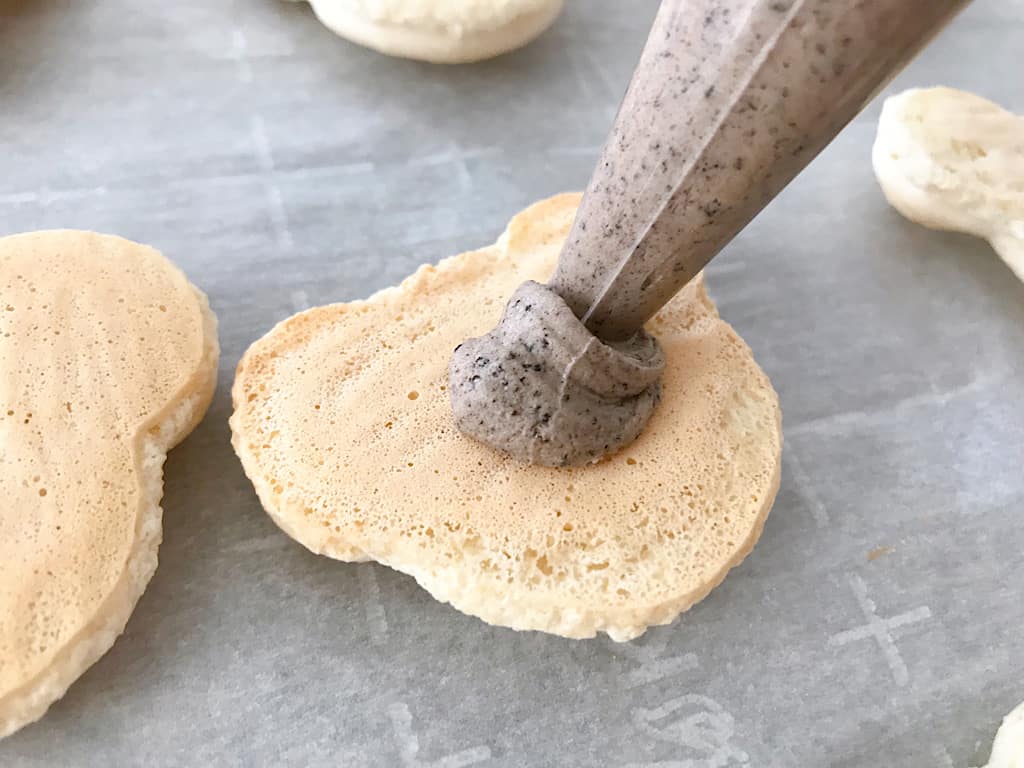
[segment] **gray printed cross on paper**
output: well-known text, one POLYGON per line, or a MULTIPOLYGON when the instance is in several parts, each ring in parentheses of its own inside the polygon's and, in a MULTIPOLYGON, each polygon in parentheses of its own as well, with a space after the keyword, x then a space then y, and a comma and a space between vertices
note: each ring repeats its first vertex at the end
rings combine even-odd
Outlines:
POLYGON ((687 694, 672 699, 654 708, 639 707, 633 711, 633 721, 639 732, 655 740, 671 744, 675 746, 670 758, 654 762, 630 764, 630 768, 725 768, 731 765, 749 765, 749 757, 746 752, 732 744, 735 728, 734 718, 712 698, 696 694, 687 694))
POLYGON ((386 614, 381 599, 379 586, 376 575, 377 565, 372 563, 363 563, 358 566, 356 571, 360 589, 362 593, 367 626, 369 630, 371 642, 374 646, 381 646, 387 641, 388 625, 386 614))
POLYGON ((893 629, 930 619, 932 615, 929 606, 922 606, 902 614, 887 618, 878 616, 876 603, 868 597, 867 586, 861 577, 852 573, 849 577, 849 583, 867 624, 834 634, 829 639, 829 645, 840 647, 856 641, 873 637, 878 644, 889 666, 897 686, 904 687, 909 681, 909 671, 899 651, 892 633, 893 629))
POLYGON ((486 746, 477 746, 444 756, 433 762, 423 762, 418 757, 420 747, 419 738, 412 725, 412 716, 408 706, 403 702, 398 702, 388 707, 393 731, 400 753, 401 763, 404 768, 462 768, 482 762, 491 758, 491 750, 486 746))
MULTIPOLYGON (((749 759, 747 753, 732 744, 735 728, 734 718, 715 700, 703 695, 687 694, 667 701, 653 708, 638 707, 633 710, 632 718, 638 734, 656 742, 667 742, 675 747, 668 759, 645 763, 632 763, 630 768, 725 768, 730 765, 746 765, 749 759)), ((632 689, 659 681, 699 667, 698 657, 692 653, 664 657, 670 636, 668 630, 650 632, 641 644, 630 643, 615 647, 638 664, 626 674, 626 686, 632 689)))
POLYGON ((655 682, 685 671, 696 669, 700 665, 694 653, 685 653, 677 656, 663 657, 668 645, 669 633, 665 631, 648 632, 642 643, 632 642, 615 646, 615 650, 622 653, 639 665, 626 674, 626 686, 631 689, 655 682))

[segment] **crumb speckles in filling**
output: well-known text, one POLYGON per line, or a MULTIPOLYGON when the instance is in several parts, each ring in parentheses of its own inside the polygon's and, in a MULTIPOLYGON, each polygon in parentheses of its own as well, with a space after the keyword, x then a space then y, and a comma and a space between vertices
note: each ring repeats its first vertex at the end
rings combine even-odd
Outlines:
POLYGON ((605 344, 593 336, 552 289, 532 281, 522 284, 510 301, 497 328, 485 336, 471 339, 456 347, 449 369, 449 389, 457 426, 465 433, 526 462, 554 466, 576 465, 595 461, 633 441, 647 422, 661 396, 660 376, 665 364, 660 347, 652 336, 641 330, 627 341, 605 344))

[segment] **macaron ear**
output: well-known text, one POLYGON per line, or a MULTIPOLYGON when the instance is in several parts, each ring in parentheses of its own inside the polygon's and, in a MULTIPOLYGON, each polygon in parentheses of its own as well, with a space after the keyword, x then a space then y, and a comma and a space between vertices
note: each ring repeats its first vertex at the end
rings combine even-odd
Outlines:
POLYGON ((528 253, 536 248, 564 240, 571 228, 576 211, 582 197, 581 193, 562 193, 536 203, 516 214, 510 221, 499 242, 509 257, 528 253))
POLYGON ((550 27, 562 10, 565 0, 502 0, 498 2, 409 2, 405 0, 375 0, 371 2, 347 0, 309 0, 316 17, 332 32, 352 42, 387 55, 444 64, 463 64, 491 58, 527 45, 550 27))
POLYGON ((887 201, 907 218, 929 228, 962 232, 986 239, 1017 276, 1024 280, 1024 197, 1021 186, 1024 170, 1024 118, 972 93, 944 87, 908 90, 885 99, 872 152, 873 169, 887 201))

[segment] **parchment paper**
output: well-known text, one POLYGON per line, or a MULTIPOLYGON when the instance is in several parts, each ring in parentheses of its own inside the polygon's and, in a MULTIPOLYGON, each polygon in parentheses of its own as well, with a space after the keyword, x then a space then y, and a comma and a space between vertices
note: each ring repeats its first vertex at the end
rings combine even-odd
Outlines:
MULTIPOLYGON (((760 544, 710 597, 673 624, 626 646, 494 629, 432 600, 411 579, 376 565, 346 565, 311 555, 279 531, 263 513, 228 444, 229 391, 236 362, 247 345, 285 316, 311 305, 364 297, 427 262, 494 241, 511 215, 537 198, 584 186, 647 33, 657 3, 574 0, 551 32, 523 51, 472 67, 442 68, 385 58, 336 39, 315 21, 306 5, 271 1, 0 0, 0 233, 73 226, 118 233, 159 247, 208 292, 221 322, 221 382, 207 420, 168 460, 161 565, 121 639, 41 721, 0 744, 1 766, 654 766, 678 768, 825 766, 952 767, 982 764, 1001 716, 1024 697, 1024 288, 983 242, 912 226, 887 207, 869 169, 876 102, 710 266, 708 282, 722 313, 749 342, 783 398, 786 443, 782 488, 760 544)), ((976 91, 1024 113, 1024 1, 979 0, 886 91, 940 83, 976 91)))

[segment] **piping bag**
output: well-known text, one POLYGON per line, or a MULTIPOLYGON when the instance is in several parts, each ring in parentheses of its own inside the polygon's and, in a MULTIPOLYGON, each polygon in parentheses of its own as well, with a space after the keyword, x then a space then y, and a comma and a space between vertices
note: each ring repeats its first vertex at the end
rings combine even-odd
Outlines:
POLYGON ((830 142, 863 107, 969 0, 663 0, 646 44, 549 283, 525 282, 511 297, 495 330, 457 346, 449 366, 449 388, 455 421, 462 432, 524 462, 552 466, 586 465, 622 448, 639 435, 660 399, 664 359, 657 341, 642 326, 687 283, 830 142))

